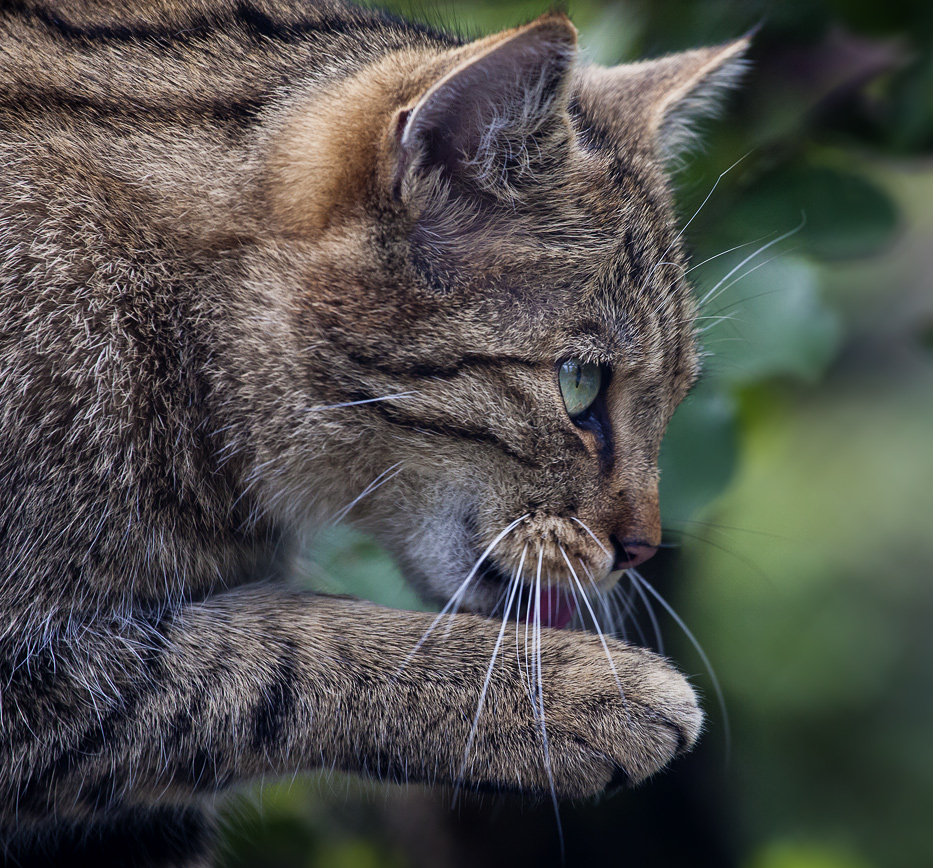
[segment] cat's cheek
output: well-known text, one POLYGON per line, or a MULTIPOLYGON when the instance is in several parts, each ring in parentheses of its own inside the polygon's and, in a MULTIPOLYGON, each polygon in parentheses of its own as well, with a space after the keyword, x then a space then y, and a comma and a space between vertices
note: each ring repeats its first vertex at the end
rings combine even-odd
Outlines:
POLYGON ((470 500, 451 485, 445 498, 434 498, 396 514, 395 520, 405 522, 405 528, 391 527, 387 536, 379 535, 398 561, 408 582, 426 600, 446 602, 460 589, 475 563, 476 556, 471 535, 471 516, 473 511, 470 500))

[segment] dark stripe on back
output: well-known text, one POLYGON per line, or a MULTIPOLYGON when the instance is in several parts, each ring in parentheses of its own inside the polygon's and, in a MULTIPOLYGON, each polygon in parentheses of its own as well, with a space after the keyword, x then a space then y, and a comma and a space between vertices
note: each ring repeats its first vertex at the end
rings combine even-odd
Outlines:
POLYGON ((85 97, 57 88, 34 88, 30 90, 17 90, 0 96, 0 111, 12 113, 14 117, 34 119, 36 114, 53 114, 61 113, 69 118, 80 117, 90 120, 103 127, 129 123, 135 127, 139 127, 142 116, 148 124, 155 121, 171 125, 183 120, 189 124, 194 119, 242 127, 250 125, 265 104, 262 98, 235 97, 216 99, 183 98, 169 101, 147 101, 127 96, 114 99, 103 97, 85 97))
MULTIPOLYGON (((51 34, 67 40, 116 44, 152 42, 173 43, 187 43, 205 40, 218 33, 245 36, 254 41, 271 41, 283 43, 301 42, 311 34, 330 36, 351 35, 356 42, 365 32, 384 33, 388 30, 400 30, 428 35, 447 44, 454 44, 453 40, 426 27, 374 11, 347 8, 345 15, 326 14, 292 21, 276 20, 246 1, 231 8, 220 8, 214 17, 202 15, 160 24, 145 21, 131 25, 121 23, 82 25, 67 21, 52 7, 28 4, 22 0, 14 0, 6 5, 6 15, 15 15, 42 26, 51 34)), ((313 10, 314 6, 308 3, 307 10, 313 10)))

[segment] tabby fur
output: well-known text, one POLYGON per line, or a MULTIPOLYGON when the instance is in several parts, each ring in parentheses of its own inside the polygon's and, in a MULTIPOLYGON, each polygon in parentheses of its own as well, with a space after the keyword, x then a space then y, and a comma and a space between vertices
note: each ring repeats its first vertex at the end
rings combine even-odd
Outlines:
POLYGON ((576 63, 576 31, 561 12, 474 42, 334 2, 193 0, 10 0, 0 10, 0 820, 11 855, 38 842, 58 856, 129 828, 171 849, 158 830, 173 827, 189 856, 208 839, 196 833, 201 798, 257 776, 331 767, 388 778, 577 798, 643 779, 695 741, 702 721, 691 687, 663 658, 620 642, 534 623, 504 630, 502 618, 530 612, 542 581, 573 589, 572 567, 590 592, 610 585, 627 552, 659 544, 656 458, 664 427, 697 375, 693 304, 665 171, 689 124, 736 77, 745 43, 737 43, 606 70, 576 63), (344 514, 382 541, 426 600, 458 603, 436 630, 433 616, 296 590, 286 583, 308 530, 344 514), (604 365, 612 374, 587 425, 573 423, 562 404, 556 368, 569 357, 604 365), (519 604, 504 612, 504 591, 518 574, 519 604))

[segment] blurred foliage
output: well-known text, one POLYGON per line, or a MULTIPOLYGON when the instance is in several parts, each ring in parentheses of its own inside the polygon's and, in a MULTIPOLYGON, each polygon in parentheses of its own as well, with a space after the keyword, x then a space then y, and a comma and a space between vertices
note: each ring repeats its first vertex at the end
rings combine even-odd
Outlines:
POLYGON ((776 842, 763 849, 752 861, 750 868, 868 868, 868 864, 859 857, 845 849, 829 846, 818 846, 796 843, 776 842))
MULTIPOLYGON (((746 0, 635 0, 623 3, 580 0, 569 4, 587 57, 602 64, 731 39, 756 26, 751 71, 720 121, 706 125, 706 145, 676 176, 679 205, 691 245, 707 374, 675 416, 662 451, 662 499, 666 531, 681 547, 647 564, 646 576, 667 595, 704 646, 722 683, 734 738, 727 760, 723 723, 710 699, 711 725, 701 747, 643 788, 592 804, 561 807, 567 864, 765 868, 905 868, 933 864, 933 840, 927 827, 933 780, 933 629, 933 91, 933 4, 926 0, 746 0)), ((504 799, 466 800, 452 813, 448 794, 320 776, 238 797, 224 811, 228 866, 436 866, 562 864, 552 808, 504 799)), ((312 571, 317 586, 408 608, 419 605, 382 553, 354 532, 333 528, 315 542, 312 571)), ((411 17, 476 35, 528 20, 546 9, 547 2, 399 2, 387 5, 411 17)), ((662 617, 667 649, 709 697, 712 685, 695 653, 662 617)))

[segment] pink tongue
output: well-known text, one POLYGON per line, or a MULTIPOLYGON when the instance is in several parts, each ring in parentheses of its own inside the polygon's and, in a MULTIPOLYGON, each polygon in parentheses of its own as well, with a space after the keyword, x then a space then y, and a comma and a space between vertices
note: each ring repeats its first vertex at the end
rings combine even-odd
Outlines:
POLYGON ((572 619, 576 611, 576 604, 567 592, 559 588, 542 588, 540 599, 540 623, 544 626, 560 629, 566 626, 572 619))

